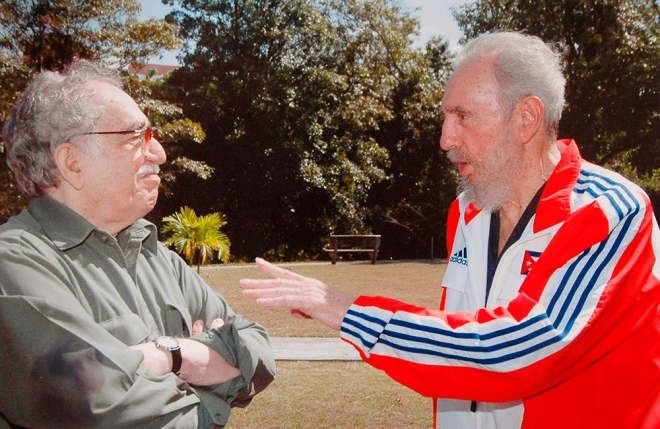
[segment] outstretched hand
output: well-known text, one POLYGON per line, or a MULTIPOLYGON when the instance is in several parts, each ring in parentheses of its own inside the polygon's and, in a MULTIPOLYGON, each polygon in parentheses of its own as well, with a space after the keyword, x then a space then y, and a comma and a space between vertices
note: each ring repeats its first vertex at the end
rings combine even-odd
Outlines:
POLYGON ((245 297, 252 299, 264 307, 271 308, 289 308, 293 315, 297 314, 315 319, 333 329, 339 330, 344 316, 355 299, 351 296, 330 287, 318 280, 306 277, 275 266, 258 257, 255 264, 274 279, 244 279, 240 281, 245 297))

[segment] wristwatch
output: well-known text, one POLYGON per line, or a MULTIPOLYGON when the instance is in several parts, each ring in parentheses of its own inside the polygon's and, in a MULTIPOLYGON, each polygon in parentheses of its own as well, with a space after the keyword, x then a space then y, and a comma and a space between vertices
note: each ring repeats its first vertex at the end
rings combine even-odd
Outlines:
POLYGON ((182 363, 182 358, 181 351, 179 343, 175 338, 168 336, 160 336, 154 340, 155 344, 157 348, 171 352, 173 360, 172 368, 171 372, 178 375, 180 371, 182 363))

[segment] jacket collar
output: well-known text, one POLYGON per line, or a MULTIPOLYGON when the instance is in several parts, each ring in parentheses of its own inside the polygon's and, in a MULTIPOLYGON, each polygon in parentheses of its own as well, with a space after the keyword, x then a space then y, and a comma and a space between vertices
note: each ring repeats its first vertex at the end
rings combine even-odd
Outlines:
POLYGON ((561 158, 547 182, 537 209, 534 224, 534 232, 542 231, 566 220, 571 212, 570 197, 575 186, 581 169, 582 159, 575 141, 566 139, 557 141, 557 146, 562 154, 561 158))
MULTIPOLYGON (((104 235, 110 235, 106 232, 99 230, 83 217, 70 208, 49 196, 45 195, 30 199, 28 210, 31 215, 40 225, 42 229, 56 247, 63 251, 68 250, 81 244, 94 232, 104 235)), ((144 240, 145 246, 155 249, 157 238, 156 226, 142 218, 123 231, 119 234, 128 233, 144 240)))
MULTIPOLYGON (((582 159, 575 141, 571 139, 563 139, 556 142, 562 157, 549 178, 541 195, 534 222, 534 232, 542 231, 564 221, 570 213, 570 195, 576 183, 581 169, 582 159)), ((471 203, 465 209, 464 218, 466 225, 481 212, 471 203)))

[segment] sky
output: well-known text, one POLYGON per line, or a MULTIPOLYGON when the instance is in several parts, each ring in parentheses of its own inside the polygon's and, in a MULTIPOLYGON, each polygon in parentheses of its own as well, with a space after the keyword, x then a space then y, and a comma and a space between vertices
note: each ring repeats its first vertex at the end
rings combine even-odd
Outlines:
MULTIPOLYGON (((398 0, 401 5, 410 9, 412 13, 420 19, 421 26, 420 31, 420 36, 416 43, 421 46, 432 36, 436 35, 440 35, 450 42, 450 46, 455 50, 458 45, 458 41, 463 34, 459 29, 451 14, 450 7, 461 4, 469 3, 473 0, 398 0)), ((156 18, 162 18, 169 12, 170 8, 162 4, 161 0, 139 0, 142 6, 141 19, 156 18)), ((176 52, 168 52, 161 58, 153 58, 149 61, 156 64, 177 65, 176 52)))

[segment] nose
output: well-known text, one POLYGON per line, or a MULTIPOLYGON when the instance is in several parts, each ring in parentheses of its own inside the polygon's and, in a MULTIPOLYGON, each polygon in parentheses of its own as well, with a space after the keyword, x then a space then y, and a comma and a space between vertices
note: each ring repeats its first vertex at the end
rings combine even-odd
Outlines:
POLYGON ((455 130, 455 128, 452 124, 452 119, 449 117, 445 117, 442 128, 442 132, 440 140, 440 146, 443 150, 448 151, 458 146, 459 144, 459 140, 455 130))
POLYGON ((145 155, 145 160, 159 165, 163 164, 166 160, 166 152, 162 146, 156 138, 152 138, 149 143, 149 146, 146 154, 145 155))

